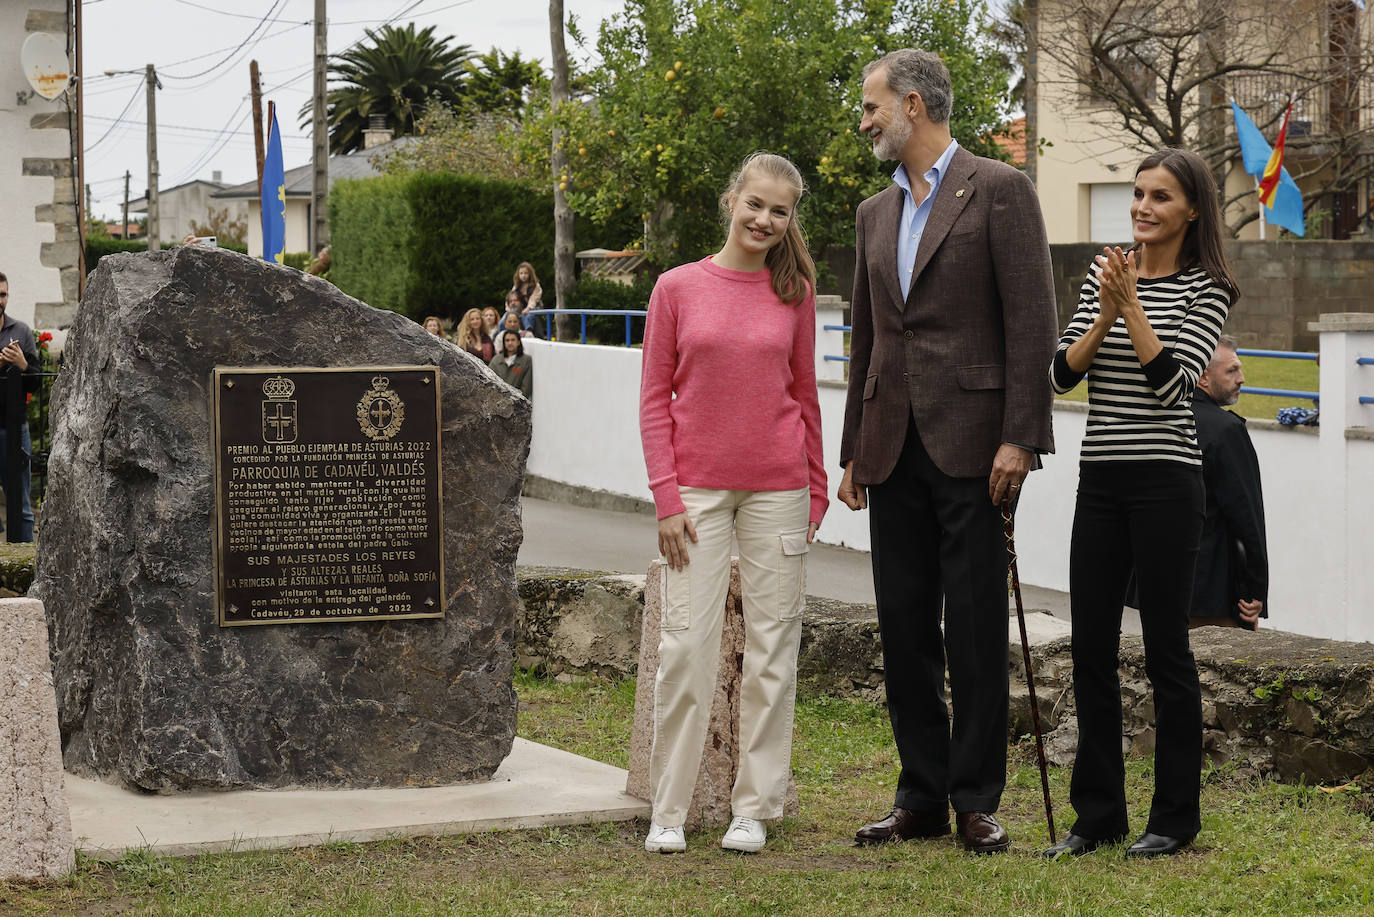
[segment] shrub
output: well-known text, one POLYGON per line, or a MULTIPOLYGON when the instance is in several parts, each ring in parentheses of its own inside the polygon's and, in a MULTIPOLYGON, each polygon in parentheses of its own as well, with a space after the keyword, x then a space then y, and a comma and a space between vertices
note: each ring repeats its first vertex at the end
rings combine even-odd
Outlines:
POLYGON ((100 259, 106 255, 118 252, 139 252, 147 250, 147 243, 142 240, 125 240, 108 237, 88 237, 85 244, 85 268, 87 272, 94 270, 100 259))
MULTIPOLYGON (((573 309, 635 311, 645 311, 653 285, 653 279, 642 275, 634 284, 629 285, 610 280, 585 278, 575 284, 568 297, 567 307, 573 309)), ((625 319, 610 316, 587 316, 588 342, 623 346, 625 342, 625 319)), ((631 318, 632 343, 642 344, 644 329, 644 318, 631 318)))
MULTIPOLYGON (((444 173, 405 173, 335 183, 330 196, 332 263, 329 279, 344 291, 379 308, 389 308, 417 319, 432 314, 453 320, 472 307, 502 306, 517 263, 531 261, 544 289, 544 305, 553 306, 553 195, 515 182, 444 173)), ((576 233, 590 245, 608 238, 621 238, 635 222, 625 216, 612 226, 578 221, 576 233)))

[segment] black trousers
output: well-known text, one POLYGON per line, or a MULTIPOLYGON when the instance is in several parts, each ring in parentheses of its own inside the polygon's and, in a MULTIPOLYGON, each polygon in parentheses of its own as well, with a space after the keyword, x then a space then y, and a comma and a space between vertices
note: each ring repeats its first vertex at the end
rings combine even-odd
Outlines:
POLYGON ((987 478, 953 478, 938 470, 924 448, 913 421, 909 423, 900 459, 888 480, 868 488, 875 591, 883 648, 888 709, 901 764, 895 799, 896 806, 919 811, 946 810, 950 802, 957 812, 996 811, 1005 784, 1008 693, 1008 644, 1007 557, 1000 511, 990 502, 987 478), (947 655, 952 697, 952 718, 943 697, 947 655), (943 605, 944 635, 939 629, 943 605))
POLYGON ((1136 569, 1147 674, 1153 690, 1156 724, 1155 789, 1146 831, 1191 840, 1200 830, 1199 790, 1202 755, 1202 726, 1199 678, 1189 642, 1188 616, 1193 575, 1205 512, 1204 488, 1200 469, 1176 461, 1082 463, 1071 542, 1070 560, 1073 678, 1080 734, 1069 796, 1078 818, 1072 832, 1089 839, 1117 838, 1128 834, 1122 741, 1123 725, 1118 664, 1122 607, 1132 568, 1136 569))

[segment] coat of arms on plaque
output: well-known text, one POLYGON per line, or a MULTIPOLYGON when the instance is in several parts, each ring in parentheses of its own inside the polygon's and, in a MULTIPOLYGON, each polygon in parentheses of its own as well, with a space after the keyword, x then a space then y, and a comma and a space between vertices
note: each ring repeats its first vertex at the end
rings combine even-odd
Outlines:
POLYGON ((391 389, 387 377, 378 375, 371 380, 372 388, 364 394, 357 406, 356 416, 363 433, 373 440, 391 439, 399 432, 405 416, 405 406, 399 395, 391 389))
POLYGON ((296 443, 298 433, 297 416, 297 402, 290 399, 295 390, 295 384, 291 379, 281 376, 271 376, 263 383, 262 390, 268 399, 262 402, 262 436, 265 443, 296 443))

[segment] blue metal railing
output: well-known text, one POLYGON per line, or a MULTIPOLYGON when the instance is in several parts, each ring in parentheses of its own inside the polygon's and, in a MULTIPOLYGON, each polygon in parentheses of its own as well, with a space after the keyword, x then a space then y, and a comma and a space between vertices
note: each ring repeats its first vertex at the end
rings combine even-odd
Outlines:
MULTIPOLYGON (((822 326, 823 330, 832 331, 850 332, 853 326, 847 325, 832 325, 828 324, 822 326)), ((850 363, 850 357, 846 355, 833 355, 827 354, 822 357, 826 361, 839 362, 850 363)))
MULTIPOLYGON (((1238 355, 1245 356, 1314 361, 1319 357, 1317 353, 1243 348, 1237 350, 1238 355)), ((1264 388, 1245 386, 1242 391, 1249 394, 1304 399, 1319 403, 1320 397, 1318 392, 1264 388)), ((830 331, 851 332, 852 325, 827 325, 821 326, 825 330, 830 331)), ((824 361, 849 362, 849 356, 827 354, 823 356, 824 361)), ((1357 361, 1362 365, 1374 365, 1374 358, 1361 358, 1357 361)), ((1374 403, 1374 398, 1360 397, 1360 403, 1366 404, 1374 403)))
POLYGON ((1249 356, 1298 360, 1317 361, 1319 355, 1314 352, 1300 352, 1243 348, 1238 348, 1236 352, 1241 356, 1249 356))
MULTIPOLYGON (((587 335, 587 316, 591 315, 604 316, 623 316, 625 320, 625 347, 632 347, 632 318, 645 318, 648 311, 630 310, 608 310, 588 309, 584 310, 570 309, 539 309, 529 311, 529 315, 580 315, 580 343, 585 344, 587 335)), ((557 340, 551 332, 550 339, 557 340)))
MULTIPOLYGON (((1356 359, 1356 364, 1362 366, 1374 366, 1374 357, 1361 357, 1356 359)), ((1358 396, 1358 403, 1365 405, 1374 405, 1374 396, 1358 396)))

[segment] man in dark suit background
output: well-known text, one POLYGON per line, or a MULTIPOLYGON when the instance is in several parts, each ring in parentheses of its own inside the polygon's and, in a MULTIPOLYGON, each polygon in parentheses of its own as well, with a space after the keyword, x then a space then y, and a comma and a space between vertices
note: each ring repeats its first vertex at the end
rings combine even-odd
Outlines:
POLYGON ((1266 617, 1268 576, 1267 549, 1259 463, 1243 418, 1222 408, 1237 403, 1244 377, 1234 337, 1222 335, 1210 364, 1200 377, 1191 403, 1201 450, 1206 494, 1206 515, 1195 573, 1190 625, 1194 626, 1217 625, 1256 629, 1259 617, 1266 617))
POLYGON ((954 143, 947 125, 953 101, 949 73, 935 54, 904 48, 865 67, 861 131, 869 136, 879 159, 901 162, 890 187, 860 204, 856 214, 856 266, 852 313, 850 377, 840 459, 845 474, 837 496, 853 510, 869 506, 876 597, 884 652, 888 706, 901 765, 893 810, 887 817, 857 830, 859 844, 948 835, 951 802, 963 846, 982 853, 1006 850, 1010 838, 994 816, 1005 784, 1008 692, 1007 561, 999 505, 1014 497, 1039 454, 1053 451, 1048 371, 1056 342, 1056 315, 1049 252, 1035 188, 1023 174, 1006 164, 974 156, 954 143), (943 697, 947 655, 952 697, 952 722, 943 697))

